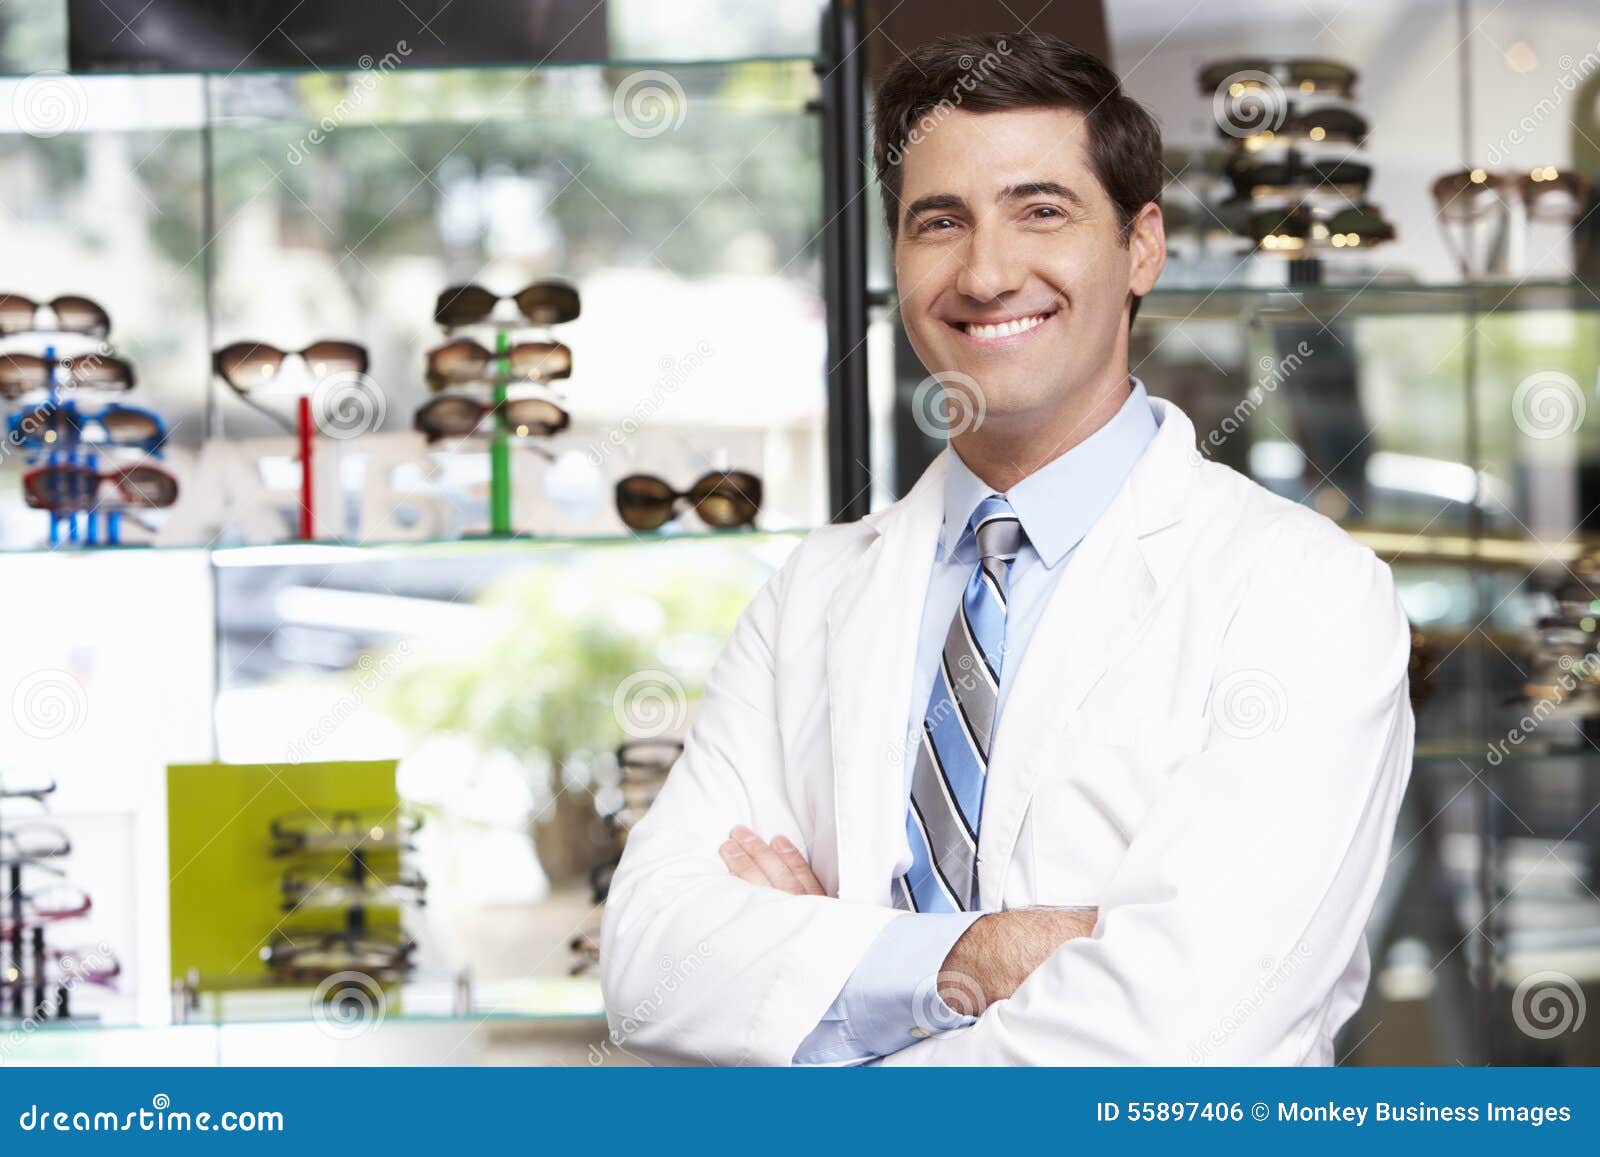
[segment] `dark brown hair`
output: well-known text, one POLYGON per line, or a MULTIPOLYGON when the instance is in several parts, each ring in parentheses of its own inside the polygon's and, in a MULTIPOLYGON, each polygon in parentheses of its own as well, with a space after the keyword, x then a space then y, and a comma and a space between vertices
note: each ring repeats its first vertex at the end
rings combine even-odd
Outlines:
POLYGON ((1146 204, 1158 200, 1164 183, 1160 129, 1148 110, 1124 93, 1118 75, 1092 54, 1052 36, 1030 33, 943 36, 919 46, 890 69, 875 93, 873 146, 875 167, 883 192, 885 217, 891 240, 898 236, 903 152, 953 110, 984 112, 1031 108, 1067 108, 1083 113, 1088 129, 1088 155, 1093 171, 1115 208, 1123 245, 1128 244, 1132 220, 1146 204))

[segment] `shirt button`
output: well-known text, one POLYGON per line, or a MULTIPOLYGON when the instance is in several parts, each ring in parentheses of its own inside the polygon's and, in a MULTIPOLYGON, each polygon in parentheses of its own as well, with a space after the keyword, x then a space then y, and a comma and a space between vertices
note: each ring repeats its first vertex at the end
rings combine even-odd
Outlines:
POLYGON ((910 1035, 915 1038, 922 1039, 928 1038, 931 1034, 928 1030, 920 1026, 915 1026, 910 1029, 910 1035))

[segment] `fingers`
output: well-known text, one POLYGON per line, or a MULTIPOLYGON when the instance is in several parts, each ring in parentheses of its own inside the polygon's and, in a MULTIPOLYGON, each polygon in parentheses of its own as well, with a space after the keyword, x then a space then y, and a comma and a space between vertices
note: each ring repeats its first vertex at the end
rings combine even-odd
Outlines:
POLYGON ((752 858, 765 876, 770 885, 780 890, 794 894, 803 894, 803 888, 787 865, 767 843, 748 828, 741 825, 732 829, 731 835, 743 851, 752 858))
POLYGON ((731 838, 719 847, 719 855, 731 874, 752 884, 763 886, 771 886, 767 878, 752 857, 748 855, 736 841, 731 838))
POLYGON ((801 885, 801 894, 824 895, 824 890, 814 874, 808 862, 796 846, 784 836, 780 835, 773 840, 771 846, 778 857, 788 868, 795 879, 801 885))
POLYGON ((748 828, 740 825, 731 830, 729 840, 719 847, 719 855, 731 873, 751 883, 772 887, 790 894, 825 894, 804 858, 790 841, 780 836, 771 846, 748 828))

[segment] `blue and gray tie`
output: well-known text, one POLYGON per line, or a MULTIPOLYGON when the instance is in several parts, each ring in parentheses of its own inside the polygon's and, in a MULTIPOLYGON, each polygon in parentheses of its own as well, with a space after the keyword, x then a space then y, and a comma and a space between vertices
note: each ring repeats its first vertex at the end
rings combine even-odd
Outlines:
POLYGON ((911 869, 894 883, 895 906, 921 912, 971 911, 978 905, 977 854, 980 818, 989 754, 997 720, 997 696, 1004 649, 1008 574, 1024 536, 1018 519, 1004 498, 993 494, 981 502, 969 521, 980 557, 948 630, 923 722, 906 823, 912 857, 911 869))

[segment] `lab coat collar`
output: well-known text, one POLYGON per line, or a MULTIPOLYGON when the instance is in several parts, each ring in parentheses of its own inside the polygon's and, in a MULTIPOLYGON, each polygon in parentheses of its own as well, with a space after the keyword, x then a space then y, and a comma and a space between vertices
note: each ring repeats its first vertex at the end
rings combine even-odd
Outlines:
MULTIPOLYGON (((1143 383, 1130 375, 1131 387, 1118 412, 1081 442, 1052 459, 1007 490, 1004 495, 1019 518, 1029 544, 1047 568, 1054 567, 1081 538, 1106 509, 1159 427, 1143 383)), ((941 542, 943 561, 949 561, 963 551, 975 561, 975 547, 968 523, 978 504, 994 492, 951 448, 946 468, 944 518, 941 542)))

